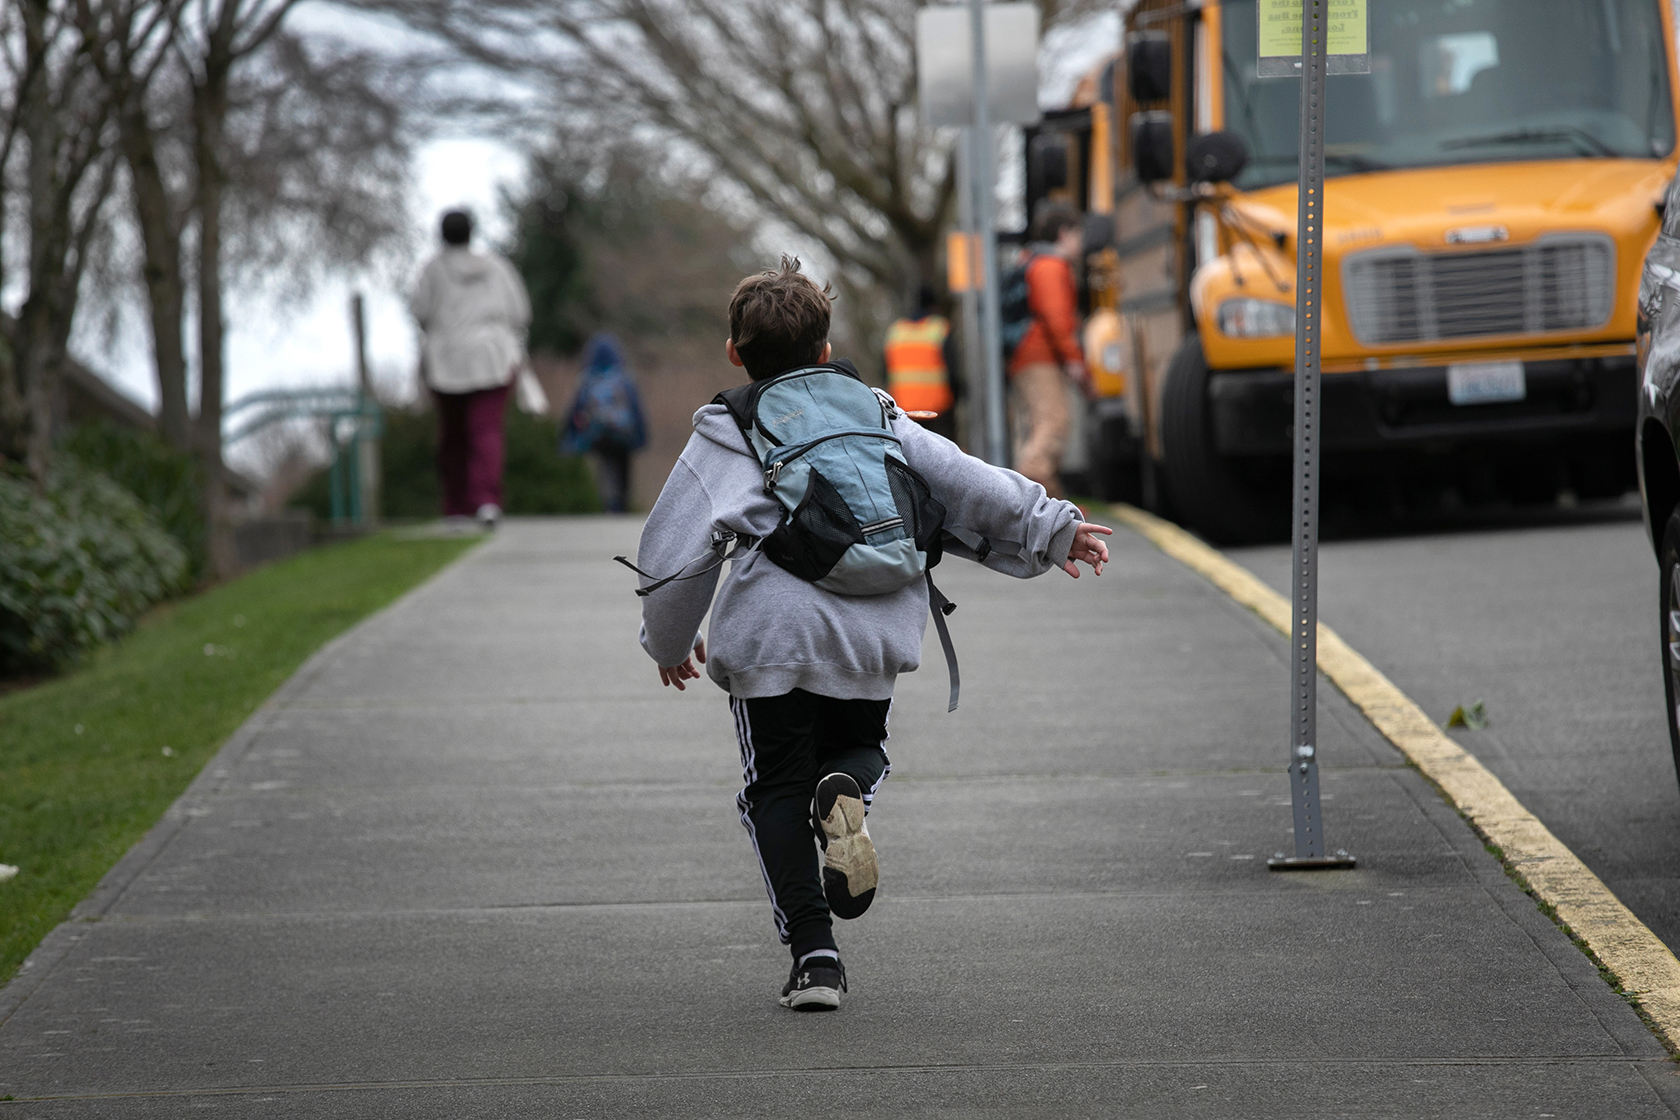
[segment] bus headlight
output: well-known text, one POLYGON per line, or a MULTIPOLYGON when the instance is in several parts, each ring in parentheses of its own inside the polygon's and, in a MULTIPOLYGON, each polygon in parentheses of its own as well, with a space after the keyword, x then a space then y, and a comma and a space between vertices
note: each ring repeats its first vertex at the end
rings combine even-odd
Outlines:
POLYGON ((1293 305, 1251 298, 1233 298, 1220 303, 1217 314, 1217 322, 1220 333, 1233 338, 1254 338, 1292 336, 1295 332, 1295 309, 1293 305))

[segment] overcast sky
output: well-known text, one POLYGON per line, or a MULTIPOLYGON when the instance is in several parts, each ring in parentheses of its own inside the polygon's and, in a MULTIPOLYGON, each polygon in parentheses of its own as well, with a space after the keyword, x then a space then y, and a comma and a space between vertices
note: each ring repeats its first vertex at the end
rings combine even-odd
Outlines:
MULTIPOLYGON (((416 337, 401 294, 385 279, 339 277, 319 285, 309 300, 296 306, 234 293, 230 298, 228 344, 228 401, 261 389, 347 383, 353 380, 353 350, 348 305, 352 291, 361 290, 367 299, 370 363, 380 383, 412 392, 416 337)), ((506 235, 498 195, 504 185, 517 185, 523 175, 523 158, 517 151, 489 137, 464 137, 431 141, 417 151, 414 192, 408 214, 421 234, 415 244, 430 247, 437 216, 445 209, 462 206, 473 210, 488 241, 499 240, 506 235)), ((1117 15, 1105 15, 1078 29, 1046 38, 1041 103, 1049 107, 1064 103, 1081 74, 1116 47, 1119 32, 1117 15)), ((110 348, 86 338, 77 340, 77 355, 146 407, 155 407, 156 391, 148 355, 149 345, 139 316, 129 315, 127 327, 110 348)))

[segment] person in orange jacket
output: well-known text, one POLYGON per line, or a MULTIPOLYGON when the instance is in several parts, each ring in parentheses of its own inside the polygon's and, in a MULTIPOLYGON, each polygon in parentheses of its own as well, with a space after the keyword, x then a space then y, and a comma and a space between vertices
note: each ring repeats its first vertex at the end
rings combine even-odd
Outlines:
POLYGON ((922 412, 938 414, 931 419, 918 418, 924 427, 951 440, 956 441, 954 406, 957 396, 956 367, 954 341, 949 321, 936 312, 938 297, 931 285, 921 285, 912 315, 896 321, 888 328, 884 348, 884 361, 889 391, 900 408, 911 414, 922 412))
POLYGON ((1072 266, 1083 253, 1083 219, 1077 211, 1058 204, 1042 210, 1033 223, 1026 252, 1025 276, 1030 324, 1009 357, 1008 372, 1018 400, 1028 417, 1024 432, 1019 433, 1014 466, 1021 474, 1043 485, 1050 496, 1061 496, 1059 467, 1068 442, 1071 420, 1066 388, 1069 379, 1083 388, 1088 382, 1088 373, 1078 335, 1079 321, 1076 286, 1072 266))

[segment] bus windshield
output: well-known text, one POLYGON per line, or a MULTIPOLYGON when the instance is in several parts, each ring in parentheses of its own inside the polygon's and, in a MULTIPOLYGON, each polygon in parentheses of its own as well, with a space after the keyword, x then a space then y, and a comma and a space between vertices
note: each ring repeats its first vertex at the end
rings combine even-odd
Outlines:
MULTIPOLYGON (((1569 158, 1662 158, 1675 146, 1675 125, 1658 0, 1368 0, 1371 74, 1328 77, 1325 142, 1327 175, 1471 163, 1569 158)), ((1250 189, 1293 181, 1297 177, 1300 79, 1258 79, 1256 0, 1223 0, 1224 127, 1244 137, 1251 159, 1235 185, 1250 189)))

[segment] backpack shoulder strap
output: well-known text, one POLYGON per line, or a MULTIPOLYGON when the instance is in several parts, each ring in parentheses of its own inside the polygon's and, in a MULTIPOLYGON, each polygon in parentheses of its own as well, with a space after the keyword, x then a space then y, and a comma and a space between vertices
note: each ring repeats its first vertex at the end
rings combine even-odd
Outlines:
POLYGON ((932 582, 931 567, 924 572, 929 598, 930 607, 948 668, 949 684, 949 697, 948 712, 954 712, 958 706, 960 690, 960 675, 954 646, 945 618, 956 609, 956 605, 948 600, 932 582))
POLYGON ((842 358, 828 363, 828 367, 861 382, 863 379, 853 362, 849 359, 842 358))
POLYGON ((748 382, 717 394, 711 403, 721 404, 727 409, 751 446, 750 436, 757 407, 757 399, 762 387, 768 382, 748 382))

